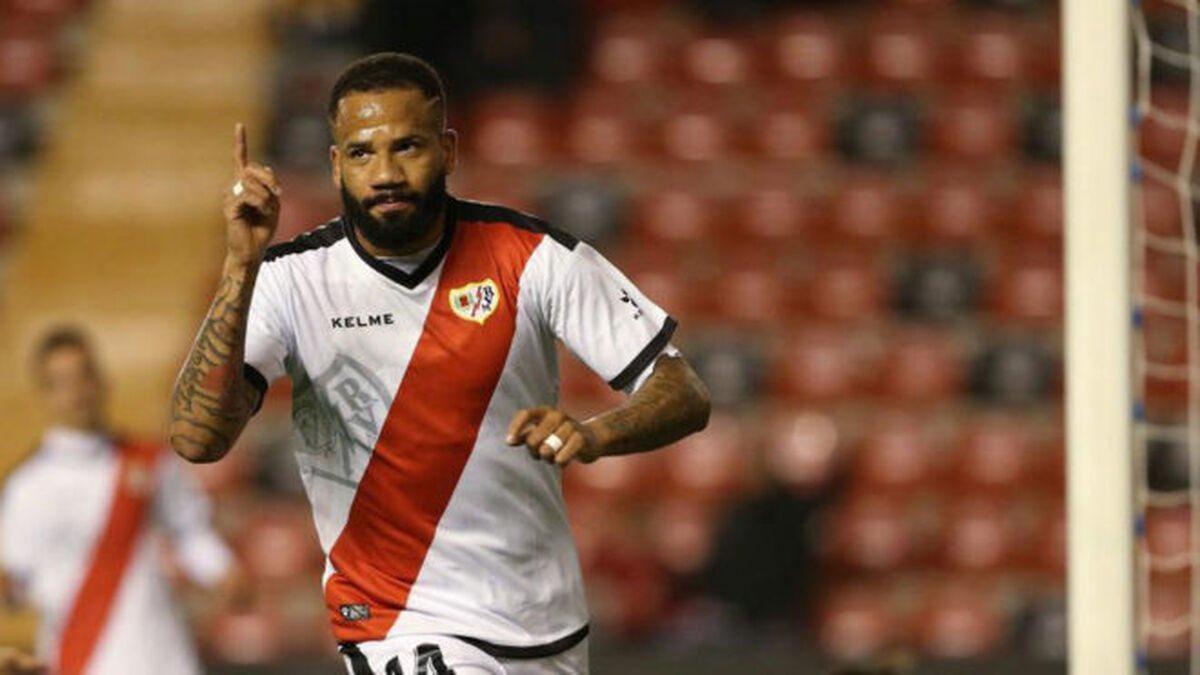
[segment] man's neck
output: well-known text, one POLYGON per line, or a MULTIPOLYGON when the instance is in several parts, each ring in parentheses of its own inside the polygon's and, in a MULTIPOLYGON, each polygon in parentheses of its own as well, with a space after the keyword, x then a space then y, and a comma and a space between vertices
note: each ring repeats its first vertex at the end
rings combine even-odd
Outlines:
POLYGON ((444 231, 447 208, 443 206, 430 229, 421 237, 400 247, 394 248, 386 248, 377 246, 355 229, 354 233, 363 249, 372 256, 378 258, 406 256, 426 249, 433 245, 441 238, 444 231))

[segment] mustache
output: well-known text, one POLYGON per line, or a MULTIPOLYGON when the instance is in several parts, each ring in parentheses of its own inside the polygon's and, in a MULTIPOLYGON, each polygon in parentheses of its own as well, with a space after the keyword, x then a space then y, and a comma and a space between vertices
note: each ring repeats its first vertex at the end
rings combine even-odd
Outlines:
POLYGON ((385 190, 377 192, 363 200, 363 206, 368 209, 381 203, 392 201, 403 201, 415 203, 420 201, 422 195, 415 192, 399 190, 385 190))

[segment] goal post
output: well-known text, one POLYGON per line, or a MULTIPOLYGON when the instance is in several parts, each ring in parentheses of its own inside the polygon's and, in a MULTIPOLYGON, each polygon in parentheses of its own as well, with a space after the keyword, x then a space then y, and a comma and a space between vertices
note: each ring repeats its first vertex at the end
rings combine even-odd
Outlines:
POLYGON ((1066 363, 1069 667, 1071 675, 1134 675, 1137 665, 1134 610, 1135 516, 1133 486, 1131 354, 1130 133, 1130 0, 1063 0, 1064 187, 1066 227, 1065 259, 1067 292, 1065 336, 1066 363))

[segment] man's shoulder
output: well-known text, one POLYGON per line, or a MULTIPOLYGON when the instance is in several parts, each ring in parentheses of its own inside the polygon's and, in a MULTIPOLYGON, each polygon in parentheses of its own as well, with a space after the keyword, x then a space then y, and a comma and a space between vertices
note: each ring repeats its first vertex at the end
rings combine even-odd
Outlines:
POLYGON ((556 227, 536 216, 510 207, 499 204, 456 198, 458 211, 457 218, 460 222, 472 222, 507 225, 521 230, 544 234, 567 250, 574 250, 581 241, 570 233, 556 227))
POLYGON ((340 218, 336 218, 299 235, 288 241, 272 245, 267 249, 264 262, 273 262, 285 258, 328 248, 345 238, 345 232, 340 218))

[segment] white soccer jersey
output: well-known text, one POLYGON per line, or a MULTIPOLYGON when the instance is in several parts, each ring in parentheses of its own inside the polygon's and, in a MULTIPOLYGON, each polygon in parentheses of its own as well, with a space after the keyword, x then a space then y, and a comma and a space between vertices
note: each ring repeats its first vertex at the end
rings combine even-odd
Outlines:
POLYGON ((532 460, 526 451, 505 445, 506 428, 518 409, 557 402, 556 337, 615 388, 628 389, 666 347, 676 323, 590 247, 530 216, 502 207, 449 198, 443 239, 411 274, 370 256, 340 219, 271 249, 260 270, 250 310, 245 353, 247 378, 260 389, 286 373, 293 380, 297 459, 327 561, 323 587, 335 638, 347 643, 417 633, 464 636, 496 653, 554 653, 577 643, 586 635, 588 619, 581 576, 562 497, 560 468, 532 460))
POLYGON ((46 433, 37 452, 11 475, 5 484, 0 515, 0 564, 25 598, 40 612, 37 651, 56 673, 189 675, 202 672, 187 630, 162 571, 159 536, 166 536, 188 578, 208 587, 222 579, 233 557, 210 526, 208 501, 185 474, 179 459, 158 445, 117 442, 107 436, 59 428, 46 433))

